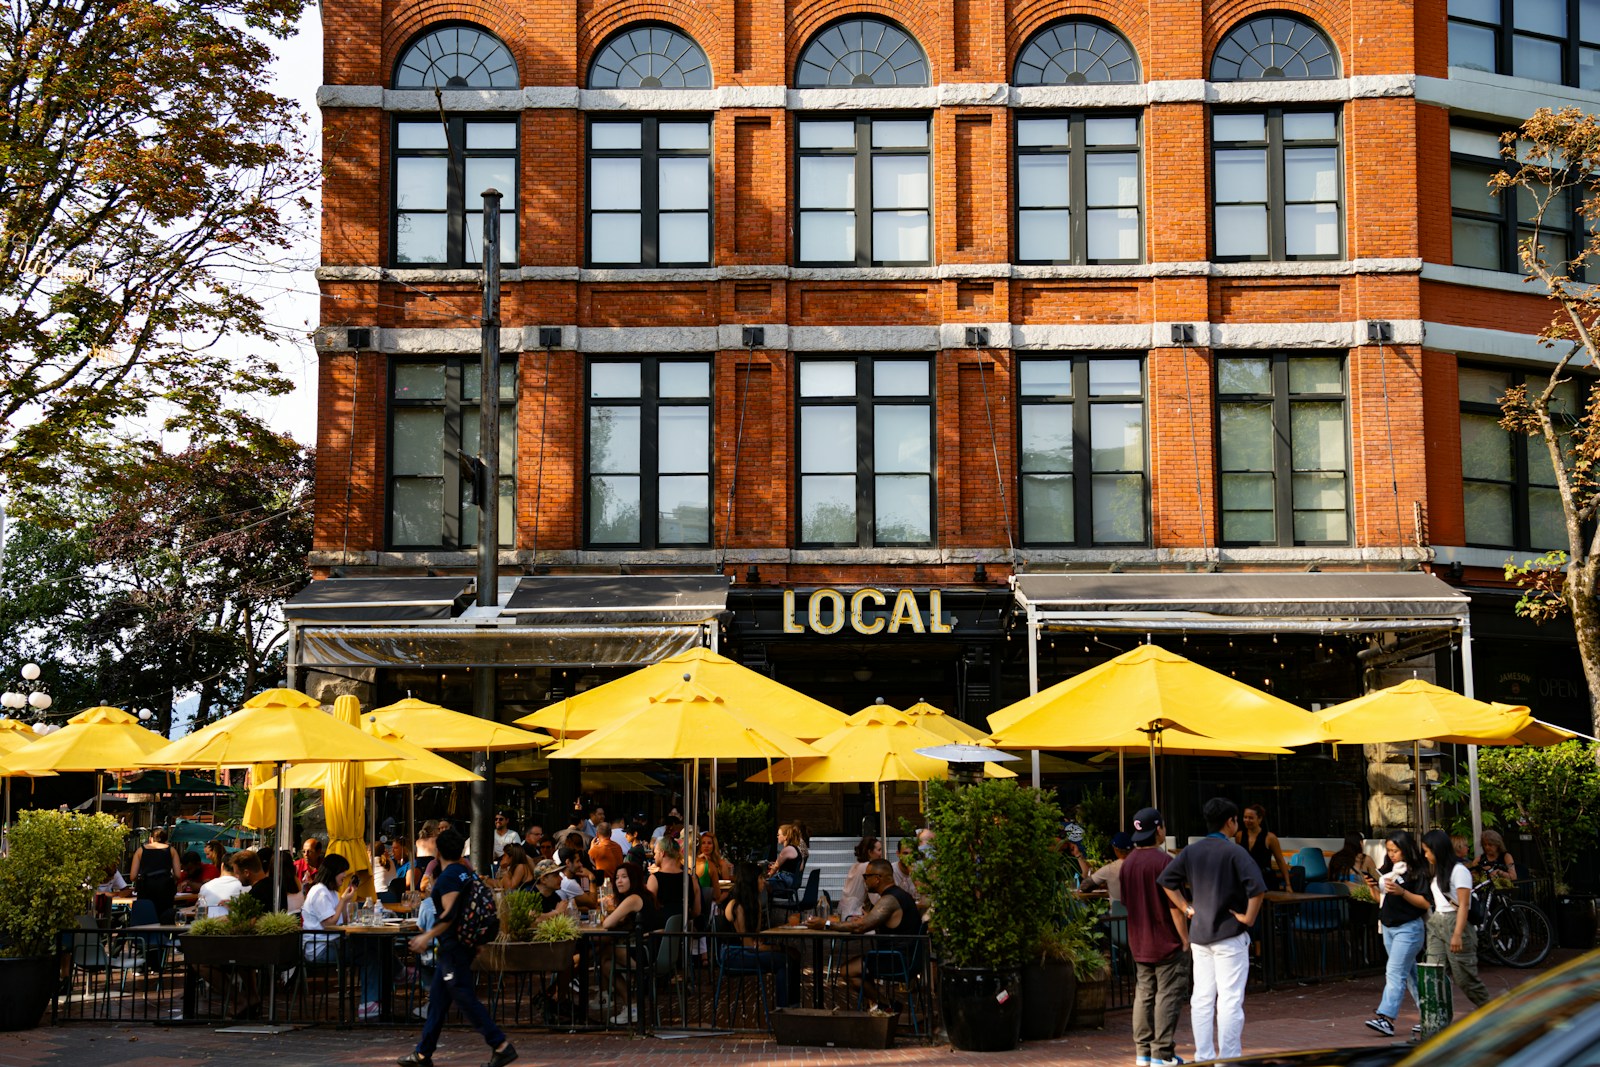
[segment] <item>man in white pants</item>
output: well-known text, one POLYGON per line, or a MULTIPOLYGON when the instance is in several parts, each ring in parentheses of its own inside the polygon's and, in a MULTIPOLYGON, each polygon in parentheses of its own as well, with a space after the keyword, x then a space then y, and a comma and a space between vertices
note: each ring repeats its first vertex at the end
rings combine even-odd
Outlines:
POLYGON ((1257 917, 1266 888, 1254 859, 1232 840, 1238 829, 1238 807, 1226 798, 1212 798, 1202 809, 1208 836, 1184 848, 1157 879, 1175 906, 1183 909, 1189 918, 1189 936, 1193 957, 1191 1020, 1198 1061, 1242 1056, 1243 1003, 1249 968, 1250 944, 1249 930, 1257 917), (1189 899, 1182 892, 1186 883, 1190 889, 1189 899))

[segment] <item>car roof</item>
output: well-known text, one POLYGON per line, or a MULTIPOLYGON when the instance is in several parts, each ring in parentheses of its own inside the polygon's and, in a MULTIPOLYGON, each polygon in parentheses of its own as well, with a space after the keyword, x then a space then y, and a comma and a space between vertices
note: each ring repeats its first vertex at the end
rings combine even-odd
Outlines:
POLYGON ((1576 1028, 1600 1028, 1600 950, 1585 955, 1521 985, 1428 1040, 1400 1063, 1400 1067, 1499 1067, 1516 1063, 1545 1066, 1555 1049, 1576 1028))

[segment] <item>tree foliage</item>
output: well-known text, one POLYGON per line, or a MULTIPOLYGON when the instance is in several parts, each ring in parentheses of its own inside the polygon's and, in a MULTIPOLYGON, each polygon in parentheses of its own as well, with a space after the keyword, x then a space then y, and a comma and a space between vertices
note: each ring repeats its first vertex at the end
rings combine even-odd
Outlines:
POLYGON ((159 419, 187 432, 214 434, 237 428, 239 414, 228 402, 234 394, 285 393, 291 386, 270 359, 223 350, 222 334, 265 339, 272 329, 243 279, 289 248, 309 217, 304 192, 317 176, 294 103, 267 90, 270 39, 290 34, 305 0, 14 0, 0 17, 0 488, 48 483, 65 469, 114 467, 124 456, 109 434, 129 435, 159 419))
POLYGON ((122 859, 125 829, 112 815, 71 813, 45 810, 20 811, 18 821, 9 833, 9 854, 0 857, 0 955, 29 957, 47 955, 53 948, 58 934, 76 927, 78 916, 89 910, 93 886, 103 881, 106 871, 122 859))
POLYGON ((1540 109, 1517 130, 1502 135, 1502 153, 1511 167, 1490 180, 1494 192, 1532 201, 1532 227, 1518 250, 1530 282, 1542 283, 1557 307, 1540 338, 1561 353, 1543 386, 1516 386, 1502 398, 1503 428, 1534 438, 1548 453, 1561 506, 1565 546, 1532 560, 1507 562, 1505 575, 1525 590, 1517 610, 1539 622, 1570 613, 1590 695, 1592 722, 1600 730, 1600 521, 1600 465, 1600 389, 1590 389, 1576 411, 1565 410, 1557 400, 1564 385, 1577 379, 1591 385, 1600 363, 1600 291, 1577 277, 1600 270, 1600 119, 1573 108, 1558 110, 1540 109), (1549 240, 1547 225, 1559 231, 1570 227, 1572 211, 1580 216, 1590 237, 1580 249, 1570 250, 1549 240), (1565 260, 1551 257, 1555 248, 1574 253, 1565 260))
POLYGON ((1531 833, 1555 883, 1564 886, 1579 849, 1590 849, 1600 822, 1600 768, 1596 765, 1600 747, 1591 743, 1572 741, 1549 747, 1517 746, 1483 748, 1478 759, 1484 808, 1498 813, 1500 824, 1509 829, 1524 829, 1531 833))
POLYGON ((304 563, 310 548, 310 453, 287 437, 260 430, 245 438, 202 442, 175 454, 151 453, 110 481, 87 479, 49 497, 28 497, 29 518, 8 538, 4 599, 0 601, 0 647, 12 642, 7 661, 37 660, 60 712, 100 702, 153 713, 155 727, 169 729, 175 696, 198 695, 200 723, 220 704, 233 704, 278 678, 283 648, 282 602, 310 579, 304 563))

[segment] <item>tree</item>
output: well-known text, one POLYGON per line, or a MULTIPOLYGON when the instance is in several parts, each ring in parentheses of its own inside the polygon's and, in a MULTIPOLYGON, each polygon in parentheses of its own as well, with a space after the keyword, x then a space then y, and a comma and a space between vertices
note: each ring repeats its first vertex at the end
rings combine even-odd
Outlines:
POLYGON ((1531 234, 1520 243, 1519 254, 1530 279, 1541 282, 1558 308, 1540 338, 1562 352, 1543 387, 1514 386, 1502 399, 1502 427, 1538 439, 1548 453, 1561 506, 1565 548, 1519 564, 1508 561, 1505 575, 1523 588, 1517 611, 1541 623, 1566 612, 1571 617, 1590 696, 1592 723, 1600 732, 1600 523, 1597 519, 1597 465, 1600 461, 1600 388, 1590 389, 1577 411, 1565 411, 1556 401, 1562 386, 1580 376, 1591 383, 1600 364, 1600 291, 1581 279, 1586 268, 1600 271, 1600 119, 1570 107, 1559 111, 1540 109, 1517 130, 1502 135, 1502 152, 1509 166, 1489 183, 1498 195, 1528 196, 1533 204, 1531 234), (1588 242, 1564 262, 1549 258, 1543 220, 1574 210, 1587 222, 1588 242))
POLYGON ((150 453, 121 465, 118 480, 69 486, 65 493, 27 496, 28 518, 8 540, 6 580, 0 607, 0 633, 17 644, 11 655, 38 659, 63 711, 94 701, 152 712, 155 726, 169 730, 175 697, 198 696, 197 725, 278 678, 286 639, 280 604, 309 580, 311 455, 290 438, 259 428, 245 438, 203 441, 175 454, 150 453))
POLYGON ((222 335, 266 339, 273 330, 244 280, 284 255, 309 215, 304 193, 317 176, 294 103, 265 90, 271 53, 267 39, 289 36, 306 0, 14 0, 0 17, 0 490, 50 482, 71 468, 100 469, 117 465, 127 454, 116 445, 161 421, 181 431, 211 436, 239 428, 241 415, 228 404, 238 394, 282 394, 292 387, 270 359, 222 350, 222 335))
POLYGON ((1571 740, 1551 747, 1499 746, 1485 748, 1480 757, 1484 807, 1498 813, 1509 834, 1513 828, 1526 829, 1534 839, 1559 893, 1566 891, 1568 875, 1580 852, 1588 850, 1600 825, 1600 771, 1596 764, 1596 745, 1571 740))

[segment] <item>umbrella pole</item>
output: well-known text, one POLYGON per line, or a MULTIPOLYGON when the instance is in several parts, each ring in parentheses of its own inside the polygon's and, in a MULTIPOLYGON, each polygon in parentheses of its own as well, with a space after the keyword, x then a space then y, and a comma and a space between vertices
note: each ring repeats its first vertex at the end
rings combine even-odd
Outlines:
POLYGON ((1413 759, 1417 812, 1417 834, 1420 840, 1421 835, 1426 832, 1426 812, 1424 787, 1420 757, 1420 741, 1413 740, 1413 759))
POLYGON ((11 780, 8 776, 4 781, 4 824, 0 828, 0 850, 0 854, 9 854, 9 829, 11 822, 11 780))
POLYGON ((710 777, 708 785, 708 800, 709 806, 708 823, 711 834, 715 839, 716 831, 715 823, 717 804, 716 794, 718 783, 718 761, 715 757, 711 760, 710 777))
POLYGON ((102 811, 103 793, 103 772, 96 772, 96 783, 95 810, 97 814, 102 811))
POLYGON ((697 832, 698 800, 698 759, 693 759, 685 766, 690 786, 687 805, 689 818, 685 821, 683 846, 684 874, 682 878, 682 914, 686 928, 691 916, 690 905, 690 885, 692 881, 698 892, 698 879, 693 875, 698 856, 697 832))
POLYGON ((414 785, 408 783, 407 788, 406 821, 407 849, 414 867, 417 859, 414 854, 416 838, 414 799, 414 785))
POLYGON ((1157 767, 1154 734, 1148 738, 1148 747, 1151 781, 1151 806, 1159 808, 1158 793, 1157 767))
POLYGON ((272 870, 272 886, 274 910, 278 910, 283 901, 282 868, 282 858, 280 854, 283 846, 285 800, 289 795, 285 774, 285 764, 281 762, 277 763, 278 802, 276 809, 273 848, 269 856, 272 870))
POLYGON ((1119 818, 1119 825, 1125 829, 1128 824, 1126 810, 1125 763, 1125 751, 1119 748, 1118 753, 1119 818))

